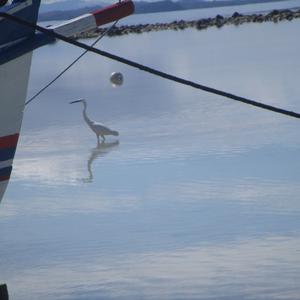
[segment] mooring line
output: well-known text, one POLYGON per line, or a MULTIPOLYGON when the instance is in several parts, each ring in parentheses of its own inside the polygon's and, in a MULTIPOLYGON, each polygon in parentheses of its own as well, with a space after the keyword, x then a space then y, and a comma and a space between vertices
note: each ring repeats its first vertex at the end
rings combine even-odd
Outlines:
MULTIPOLYGON (((29 104, 31 102, 41 94, 49 87, 55 82, 65 73, 82 58, 85 54, 89 52, 90 51, 86 50, 81 54, 71 63, 66 67, 56 76, 47 84, 37 92, 29 99, 25 102, 25 106, 29 104)), ((93 47, 117 24, 118 20, 114 22, 113 25, 106 29, 90 46, 93 47)))
POLYGON ((166 73, 144 65, 117 55, 92 47, 73 39, 64 36, 53 31, 40 26, 29 22, 9 14, 5 13, 0 13, 0 17, 3 17, 28 27, 33 28, 45 34, 56 38, 65 42, 94 53, 108 58, 130 66, 132 67, 166 79, 188 86, 214 94, 218 95, 240 102, 257 107, 274 112, 296 118, 300 119, 300 115, 299 113, 287 110, 260 102, 249 99, 207 86, 191 81, 166 73))

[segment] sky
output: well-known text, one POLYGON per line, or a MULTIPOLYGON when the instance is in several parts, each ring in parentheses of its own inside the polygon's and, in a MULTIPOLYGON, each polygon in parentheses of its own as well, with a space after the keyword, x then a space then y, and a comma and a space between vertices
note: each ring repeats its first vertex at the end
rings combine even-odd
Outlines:
MULTIPOLYGON (((57 2, 61 2, 65 0, 42 0, 42 3, 48 4, 57 2)), ((102 2, 113 3, 118 1, 115 0, 100 0, 97 2, 102 2)), ((98 0, 84 0, 82 1, 89 2, 95 2, 98 0)), ((151 2, 155 2, 160 0, 142 0, 144 1, 151 2)))
MULTIPOLYGON (((117 2, 117 0, 83 0, 81 1, 90 2, 100 2, 113 3, 117 2)), ((64 0, 42 0, 42 3, 46 4, 50 4, 52 3, 66 1, 64 0)), ((138 1, 155 2, 160 1, 158 0, 136 0, 138 1)), ((172 0, 175 1, 177 0, 172 0)), ((211 0, 206 0, 209 1, 211 0)))

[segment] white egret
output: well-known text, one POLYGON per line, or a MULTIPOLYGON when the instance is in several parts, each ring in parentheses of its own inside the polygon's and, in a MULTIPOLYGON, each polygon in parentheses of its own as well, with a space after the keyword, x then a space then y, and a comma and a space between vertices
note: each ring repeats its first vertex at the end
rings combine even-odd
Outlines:
POLYGON ((100 123, 93 121, 89 119, 86 113, 87 107, 87 103, 85 99, 78 99, 80 100, 76 100, 69 103, 71 104, 76 103, 83 103, 84 107, 83 112, 83 117, 88 126, 89 126, 96 135, 98 144, 100 143, 99 138, 100 135, 102 139, 104 142, 105 140, 105 135, 110 135, 117 136, 119 135, 118 131, 113 130, 100 123))

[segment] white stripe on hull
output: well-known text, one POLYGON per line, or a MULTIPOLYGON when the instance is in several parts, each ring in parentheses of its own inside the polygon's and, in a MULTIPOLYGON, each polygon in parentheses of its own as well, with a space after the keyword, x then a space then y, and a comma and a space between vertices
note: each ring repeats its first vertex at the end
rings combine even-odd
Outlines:
POLYGON ((2 161, 0 161, 0 169, 12 166, 13 161, 11 158, 10 160, 2 161))
POLYGON ((47 29, 53 29, 56 33, 69 37, 79 33, 91 30, 96 28, 97 26, 95 18, 92 14, 86 14, 79 17, 75 18, 63 23, 56 26, 52 26, 47 29))
POLYGON ((6 136, 14 134, 19 133, 22 123, 24 106, 26 98, 31 63, 32 51, 20 57, 2 65, 0 65, 0 137, 6 136))
POLYGON ((12 46, 26 40, 26 37, 25 37, 18 39, 7 43, 2 45, 0 45, 0 49, 3 48, 12 46))

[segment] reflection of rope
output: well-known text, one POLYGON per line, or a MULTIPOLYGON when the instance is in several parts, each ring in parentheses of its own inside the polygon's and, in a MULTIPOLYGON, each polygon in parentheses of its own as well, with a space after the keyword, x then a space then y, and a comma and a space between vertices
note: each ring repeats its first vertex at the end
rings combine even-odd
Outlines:
POLYGON ((4 13, 0 13, 0 17, 7 18, 19 24, 29 27, 33 28, 50 36, 65 41, 65 42, 94 53, 111 59, 130 66, 152 74, 175 82, 208 92, 214 94, 229 98, 233 100, 257 107, 267 110, 286 115, 296 118, 300 119, 300 114, 292 111, 290 111, 266 104, 242 97, 220 90, 199 84, 158 70, 152 68, 127 59, 93 47, 87 45, 78 41, 69 38, 55 32, 51 30, 47 29, 35 24, 33 24, 9 14, 4 13))
MULTIPOLYGON (((74 61, 63 70, 46 85, 41 89, 34 95, 28 100, 25 103, 25 105, 29 104, 31 102, 49 87, 57 80, 67 71, 84 56, 88 51, 89 50, 85 50, 82 54, 77 57, 74 61)), ((114 22, 112 26, 105 30, 90 46, 90 47, 94 47, 112 28, 117 24, 118 20, 114 22)))

